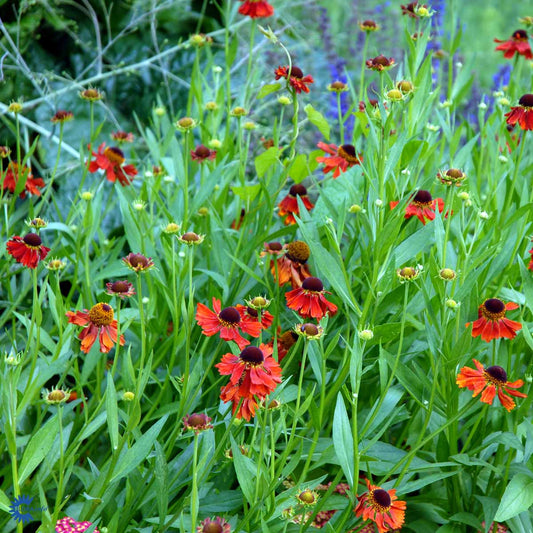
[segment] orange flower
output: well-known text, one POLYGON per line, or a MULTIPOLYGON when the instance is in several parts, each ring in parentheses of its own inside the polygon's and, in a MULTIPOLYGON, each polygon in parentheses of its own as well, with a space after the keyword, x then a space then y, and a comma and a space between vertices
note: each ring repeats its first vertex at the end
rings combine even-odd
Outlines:
POLYGON ((29 268, 36 268, 40 260, 44 260, 51 249, 42 245, 41 237, 34 233, 28 233, 22 238, 19 236, 14 236, 6 245, 8 253, 14 257, 16 261, 29 268))
POLYGON ((213 296, 212 301, 214 312, 202 303, 198 303, 196 317, 197 322, 202 328, 202 333, 207 336, 212 336, 219 332, 222 339, 227 341, 232 340, 237 343, 241 350, 250 343, 240 335, 239 329, 253 337, 259 337, 260 333, 263 328, 260 322, 243 321, 239 312, 235 307, 228 307, 221 310, 221 302, 213 296))
POLYGON ((371 520, 375 522, 378 528, 379 533, 400 529, 404 522, 404 518, 406 506, 406 502, 397 500, 395 489, 385 490, 377 486, 371 485, 369 481, 365 480, 369 491, 358 497, 359 503, 354 511, 357 517, 362 516, 364 520, 371 520))
POLYGON ((309 199, 307 195, 307 191, 306 187, 300 184, 295 184, 289 189, 289 194, 284 197, 278 205, 279 210, 279 214, 281 217, 288 216, 284 221, 285 225, 291 225, 296 223, 294 216, 295 215, 299 216, 299 208, 297 198, 298 195, 309 212, 314 206, 309 199))
MULTIPOLYGON (((404 218, 408 219, 409 218, 415 216, 425 225, 427 220, 434 220, 436 208, 441 214, 444 208, 444 201, 440 198, 433 199, 430 193, 424 190, 419 190, 414 196, 406 208, 404 218)), ((394 201, 389 204, 392 210, 400 203, 398 201, 394 201)), ((449 214, 446 212, 445 217, 449 214)))
POLYGON ((510 412, 516 405, 513 399, 504 393, 504 391, 513 396, 517 397, 526 398, 526 394, 513 390, 523 386, 523 381, 508 382, 505 370, 500 366, 491 366, 486 369, 478 360, 472 359, 477 369, 477 371, 468 367, 463 367, 457 377, 456 383, 461 388, 467 388, 473 391, 473 398, 483 391, 480 400, 484 403, 491 405, 497 392, 500 401, 504 408, 510 412))
POLYGON ((106 174, 107 180, 114 183, 117 179, 122 186, 128 185, 132 182, 133 178, 138 172, 134 165, 129 164, 123 166, 125 159, 124 154, 121 149, 114 147, 105 147, 105 142, 100 145, 97 153, 92 152, 92 155, 95 156, 95 160, 91 161, 88 168, 89 172, 93 173, 100 169, 105 170, 106 174))
MULTIPOLYGON (((304 279, 311 277, 308 265, 306 264, 310 254, 309 246, 304 241, 294 241, 284 246, 286 251, 285 255, 281 256, 277 259, 277 268, 272 260, 270 266, 272 275, 277 282, 279 286, 283 285, 290 282, 293 289, 301 286, 304 279), (277 269, 277 280, 276 277, 276 267, 277 269)), ((271 245, 275 243, 268 243, 271 245)))
POLYGON ((279 67, 275 70, 275 79, 277 80, 283 77, 283 78, 288 79, 290 84, 293 88, 296 93, 300 93, 302 92, 309 93, 310 91, 308 87, 309 84, 314 83, 314 78, 310 75, 303 76, 303 71, 298 67, 292 64, 289 72, 289 66, 279 67))
POLYGON ((261 316, 259 320, 259 315, 257 310, 251 307, 242 305, 243 304, 237 304, 235 307, 238 311, 243 322, 248 322, 259 323, 263 329, 268 329, 272 324, 274 318, 272 314, 266 310, 261 310, 261 316))
POLYGON ((533 94, 524 94, 519 100, 519 106, 511 107, 511 111, 505 114, 507 124, 511 126, 518 123, 521 129, 526 130, 533 130, 533 94))
POLYGON ((256 18, 266 18, 272 16, 274 13, 274 8, 267 1, 263 0, 239 0, 244 3, 239 7, 238 12, 243 15, 248 16, 253 19, 256 18))
POLYGON ((319 321, 327 314, 331 316, 335 314, 338 310, 337 306, 330 302, 325 298, 324 294, 329 292, 325 291, 322 283, 319 278, 309 277, 303 281, 302 286, 286 293, 287 306, 296 311, 304 318, 310 317, 315 318, 319 321))
POLYGON ((521 55, 530 60, 533 59, 533 54, 529 44, 528 35, 525 30, 520 29, 515 31, 509 39, 505 41, 494 39, 494 42, 501 43, 494 50, 504 52, 504 58, 511 59, 515 54, 521 55))
POLYGON ((315 161, 324 163, 325 165, 322 172, 327 173, 334 170, 333 178, 337 178, 340 174, 355 165, 360 165, 363 160, 362 154, 357 155, 354 145, 346 144, 338 147, 334 144, 327 144, 320 141, 317 145, 320 149, 332 155, 317 157, 315 161))
MULTIPOLYGON (((42 178, 34 178, 31 171, 30 167, 25 165, 22 167, 16 161, 11 161, 8 166, 6 173, 3 180, 2 187, 4 190, 8 190, 12 193, 14 193, 19 179, 26 177, 24 188, 25 190, 21 191, 20 196, 21 198, 25 198, 27 192, 33 195, 40 196, 41 194, 40 188, 44 187, 45 184, 42 178)), ((2 176, 0 172, 0 182, 2 176)))
MULTIPOLYGON (((516 336, 516 332, 522 329, 522 324, 505 318, 506 311, 517 309, 518 305, 512 302, 506 304, 502 301, 495 298, 485 300, 479 307, 478 312, 478 319, 473 322, 472 335, 474 337, 481 335, 482 340, 489 342, 494 339, 501 338, 505 338, 512 339, 516 336)), ((466 324, 467 328, 471 323, 470 322, 466 324)))
MULTIPOLYGON (((112 349, 117 341, 117 322, 114 318, 113 308, 109 305, 105 303, 98 303, 89 310, 73 312, 69 311, 65 314, 68 318, 68 322, 87 327, 83 329, 79 336, 81 343, 81 349, 84 353, 88 353, 98 338, 100 343, 100 352, 107 353, 112 349)), ((120 346, 125 344, 124 335, 120 335, 120 346)))

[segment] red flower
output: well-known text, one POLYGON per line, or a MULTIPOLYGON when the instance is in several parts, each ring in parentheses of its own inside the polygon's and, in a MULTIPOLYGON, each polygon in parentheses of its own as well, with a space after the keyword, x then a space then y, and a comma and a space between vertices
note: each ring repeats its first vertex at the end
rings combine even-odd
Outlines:
POLYGON ((34 233, 28 233, 22 238, 19 236, 14 236, 6 245, 8 253, 14 257, 16 261, 29 268, 33 269, 37 267, 39 261, 45 259, 50 250, 51 249, 42 245, 41 237, 34 233))
MULTIPOLYGON (((30 167, 24 165, 23 168, 16 161, 11 161, 8 166, 7 170, 2 183, 2 189, 7 190, 14 194, 20 176, 23 180, 26 175, 26 181, 24 187, 25 190, 21 191, 20 196, 21 198, 25 198, 27 192, 33 195, 40 196, 41 194, 40 188, 44 187, 45 184, 42 178, 34 178, 31 171, 30 167)), ((2 178, 2 174, 0 172, 0 182, 2 178)))
POLYGON ((191 157, 193 161, 197 161, 200 163, 204 162, 206 159, 211 160, 215 160, 217 151, 212 150, 201 144, 194 150, 190 150, 191 157))
POLYGON ((285 255, 281 256, 277 259, 276 264, 272 260, 270 266, 271 272, 274 278, 280 286, 290 282, 293 289, 302 285, 303 280, 311 276, 307 263, 310 253, 308 245, 302 241, 294 241, 284 246, 286 251, 285 255))
POLYGON ((289 73, 289 66, 282 67, 278 67, 275 71, 275 79, 277 80, 283 77, 283 78, 288 79, 290 84, 293 88, 296 93, 300 93, 302 92, 309 93, 310 91, 307 85, 315 82, 314 81, 313 76, 309 75, 304 76, 302 71, 299 67, 292 65, 289 73))
POLYGON ((131 296, 135 295, 135 290, 132 283, 125 280, 121 281, 110 282, 106 283, 106 294, 113 296, 113 295, 118 297, 122 299, 131 297, 131 296))
POLYGON ((133 133, 120 130, 115 132, 111 133, 111 138, 116 141, 120 144, 127 142, 128 143, 132 143, 134 139, 134 137, 133 133))
POLYGON ((516 405, 513 399, 505 394, 504 391, 513 396, 517 397, 526 398, 526 394, 510 389, 516 389, 523 386, 523 381, 508 382, 505 370, 499 366, 491 366, 486 369, 478 360, 472 359, 477 369, 477 371, 468 367, 463 367, 457 377, 456 383, 461 388, 465 387, 473 391, 473 398, 483 391, 480 400, 484 403, 491 405, 497 392, 499 400, 505 409, 510 412, 516 405))
POLYGON ((385 70, 389 70, 391 68, 395 65, 395 60, 392 58, 387 58, 383 55, 379 55, 366 61, 366 67, 372 70, 376 71, 381 72, 385 70))
POLYGON ((261 343, 260 348, 252 346, 245 347, 238 356, 228 353, 223 356, 221 362, 216 365, 221 375, 230 375, 230 381, 221 391, 221 398, 224 402, 233 401, 233 413, 237 409, 240 399, 253 401, 243 403, 237 414, 238 418, 244 417, 248 420, 253 416, 257 404, 254 397, 264 400, 268 394, 274 391, 276 387, 281 381, 281 369, 278 363, 272 356, 272 347, 261 343), (242 405, 246 405, 243 410, 242 405))
POLYGON ((224 519, 218 516, 213 519, 207 518, 201 522, 197 528, 195 533, 231 533, 231 527, 229 523, 224 519))
MULTIPOLYGON (((434 220, 435 216, 435 212, 437 208, 441 214, 444 208, 444 201, 440 198, 433 199, 430 193, 424 190, 419 190, 414 196, 412 200, 405 209, 405 219, 415 216, 425 225, 426 220, 434 220)), ((392 210, 400 203, 398 201, 394 201, 389 204, 392 210)), ((445 218, 448 214, 448 213, 445 214, 445 218)))
MULTIPOLYGON (((98 338, 100 343, 100 352, 107 353, 112 349, 117 341, 117 322, 114 318, 113 308, 105 303, 98 303, 89 310, 73 312, 69 311, 65 314, 68 316, 68 322, 87 327, 83 329, 79 336, 81 343, 81 349, 84 353, 88 353, 98 338)), ((120 346, 125 344, 124 335, 120 335, 120 346)))
POLYGON ((522 130, 533 130, 533 94, 524 94, 519 100, 519 106, 511 107, 511 111, 505 114, 507 124, 512 126, 518 122, 522 130))
MULTIPOLYGON (((516 336, 516 332, 522 329, 522 324, 505 318, 506 311, 517 309, 518 305, 512 302, 506 304, 502 301, 496 298, 492 298, 484 301, 479 307, 477 320, 473 322, 472 336, 475 337, 481 335, 482 340, 489 342, 494 339, 501 338, 505 338, 512 339, 516 336)), ((466 326, 470 326, 470 321, 466 326)))
POLYGON ((528 39, 528 35, 525 30, 519 29, 514 32, 510 39, 505 41, 494 39, 494 42, 501 43, 494 49, 497 51, 499 50, 504 52, 504 58, 509 59, 513 57, 516 53, 523 56, 527 59, 533 59, 533 54, 528 39))
POLYGON ((241 350, 250 343, 240 335, 239 329, 253 337, 259 337, 262 327, 261 323, 242 320, 238 310, 234 307, 228 307, 221 310, 221 301, 213 297, 212 300, 214 312, 201 303, 197 303, 196 321, 202 328, 202 333, 207 336, 212 336, 219 332, 222 339, 235 341, 241 350))
POLYGON ((256 18, 266 18, 272 16, 274 13, 274 8, 267 1, 263 0, 239 0, 244 3, 239 7, 238 12, 243 15, 248 16, 253 19, 256 18))
POLYGON ((533 270, 533 247, 529 252, 530 255, 532 256, 530 261, 528 267, 529 270, 533 270))
POLYGON ((362 516, 364 520, 371 520, 375 522, 378 528, 379 533, 400 529, 404 522, 404 518, 406 506, 406 502, 397 500, 395 489, 385 490, 377 486, 371 485, 369 481, 365 480, 369 491, 358 497, 359 503, 354 511, 357 517, 362 516))
POLYGON ((304 318, 310 317, 315 318, 319 321, 327 314, 331 316, 337 312, 337 306, 328 301, 323 294, 331 294, 323 289, 323 285, 320 279, 313 277, 308 277, 303 281, 302 286, 286 293, 287 306, 296 311, 304 318))
POLYGON ((346 144, 338 147, 334 144, 327 144, 320 141, 317 145, 320 149, 327 153, 331 154, 331 156, 316 157, 316 161, 326 164, 322 172, 327 173, 333 170, 333 178, 337 178, 340 174, 355 165, 360 165, 363 160, 362 154, 357 155, 354 145, 346 144))
POLYGON ((300 184, 295 184, 289 189, 289 194, 284 197, 278 205, 279 209, 279 215, 282 217, 287 216, 284 222, 286 226, 297 223, 293 215, 299 216, 299 208, 297 198, 298 195, 309 212, 314 206, 309 199, 307 195, 307 188, 300 184))
POLYGON ((242 321, 247 322, 259 323, 263 329, 268 329, 272 324, 274 318, 272 314, 266 310, 261 310, 261 316, 259 321, 259 314, 257 310, 251 307, 242 305, 243 304, 237 304, 235 307, 239 313, 242 321))
POLYGON ((212 419, 203 413, 194 413, 191 415, 187 415, 182 418, 185 430, 192 430, 198 435, 199 433, 208 429, 212 429, 213 425, 211 423, 212 419))
POLYGON ((105 147, 105 143, 101 143, 97 153, 91 152, 96 159, 91 161, 88 168, 89 172, 93 173, 100 169, 105 170, 108 181, 114 182, 118 179, 119 183, 123 186, 129 185, 133 181, 133 177, 139 173, 133 164, 123 165, 125 161, 124 153, 118 147, 105 147))

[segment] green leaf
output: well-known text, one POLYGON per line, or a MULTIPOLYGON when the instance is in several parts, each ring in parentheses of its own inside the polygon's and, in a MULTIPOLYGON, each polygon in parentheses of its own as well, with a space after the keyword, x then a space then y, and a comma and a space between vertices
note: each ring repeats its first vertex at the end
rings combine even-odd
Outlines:
POLYGON ((354 445, 350 423, 343 399, 340 391, 337 396, 337 400, 334 414, 332 430, 332 435, 335 452, 349 485, 353 487, 353 482, 354 474, 353 469, 354 445))
POLYGON ((256 157, 254 161, 255 166, 258 177, 262 177, 268 169, 279 161, 279 150, 275 147, 271 147, 263 153, 256 157))
POLYGON ((233 457, 233 463, 239 484, 244 496, 249 503, 254 502, 254 496, 255 490, 254 486, 257 470, 256 466, 252 459, 242 454, 240 448, 231 434, 230 433, 231 446, 233 457))
POLYGON ((113 450, 116 450, 118 446, 118 440, 119 436, 118 429, 118 412, 116 391, 111 373, 108 372, 107 379, 106 402, 107 422, 111 444, 113 450))
POLYGON ((309 175, 309 172, 307 164, 307 156, 304 154, 300 154, 296 156, 288 170, 288 174, 295 183, 299 183, 309 175))
POLYGON ((327 121, 323 115, 319 111, 315 110, 311 104, 307 104, 304 109, 308 117, 309 121, 317 127, 325 139, 329 141, 330 137, 330 127, 327 121))
POLYGON ((158 436, 163 426, 167 419, 167 416, 164 416, 145 433, 141 436, 133 446, 122 455, 117 465, 114 475, 110 481, 112 483, 125 476, 138 466, 148 455, 158 436))
POLYGON ((32 436, 27 446, 21 461, 19 471, 19 484, 22 484, 43 461, 45 457, 50 451, 55 441, 59 436, 59 421, 56 415, 41 428, 32 436))
POLYGON ((270 94, 276 92, 281 89, 282 85, 279 83, 274 83, 272 84, 267 84, 262 86, 257 95, 256 99, 261 99, 270 94))
POLYGON ((529 509, 533 504, 533 477, 523 473, 517 473, 512 479, 508 485, 504 493, 494 519, 497 522, 504 522, 529 509))
POLYGON ((241 186, 232 186, 231 189, 234 193, 246 202, 252 202, 260 191, 261 189, 261 184, 253 184, 255 185, 241 186))

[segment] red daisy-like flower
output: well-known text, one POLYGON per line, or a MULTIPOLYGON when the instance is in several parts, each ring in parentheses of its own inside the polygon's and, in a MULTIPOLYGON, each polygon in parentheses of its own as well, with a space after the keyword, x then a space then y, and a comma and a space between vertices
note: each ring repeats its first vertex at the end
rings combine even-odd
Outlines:
POLYGON ((212 429, 213 425, 211 424, 212 418, 203 413, 193 413, 195 414, 183 416, 182 420, 184 425, 184 429, 194 431, 198 435, 199 433, 208 429, 212 429))
POLYGON ((494 49, 497 51, 504 51, 504 58, 511 59, 515 54, 515 53, 523 56, 529 60, 533 59, 533 53, 530 46, 527 31, 520 29, 513 33, 510 39, 501 41, 503 40, 494 39, 494 42, 501 43, 494 49))
POLYGON ((500 366, 491 366, 485 369, 483 365, 475 359, 472 359, 477 369, 477 371, 468 367, 463 367, 457 377, 456 383, 461 388, 467 388, 473 392, 473 398, 482 392, 480 400, 484 403, 491 405, 497 393, 500 401, 503 407, 510 412, 516 405, 513 399, 504 392, 516 397, 527 398, 526 394, 513 390, 522 387, 524 383, 521 379, 514 382, 507 382, 507 372, 500 366))
POLYGON ((337 178, 340 174, 355 165, 360 165, 363 160, 362 154, 357 155, 354 145, 346 144, 337 147, 335 144, 327 144, 323 142, 318 142, 317 147, 331 155, 318 157, 317 156, 316 161, 326 164, 322 172, 327 173, 333 170, 333 178, 337 178))
POLYGON ((272 314, 265 309, 261 310, 261 315, 259 318, 259 311, 251 307, 242 305, 243 304, 237 304, 235 307, 238 311, 243 322, 250 322, 259 323, 263 329, 268 329, 272 324, 274 318, 272 314))
POLYGON ((239 312, 235 307, 227 307, 221 310, 221 302, 213 296, 212 301, 214 312, 202 303, 197 303, 196 321, 202 328, 202 333, 207 336, 212 336, 219 332, 222 340, 234 340, 241 350, 250 343, 239 334, 240 330, 254 337, 259 337, 260 333, 263 328, 260 322, 243 321, 239 312))
MULTIPOLYGON (((78 337, 81 341, 81 349, 84 353, 88 353, 98 338, 100 343, 100 352, 107 353, 112 349, 117 342, 117 322, 114 318, 114 312, 112 307, 106 303, 98 303, 88 310, 74 312, 68 311, 66 314, 69 323, 88 327, 84 328, 78 337)), ((124 335, 120 335, 120 346, 125 344, 124 335)))
POLYGON ((395 60, 392 58, 387 58, 383 55, 379 55, 375 57, 368 59, 365 64, 367 68, 380 72, 387 70, 395 66, 395 60))
POLYGON ((196 533, 231 533, 231 528, 230 524, 220 517, 218 516, 214 518, 207 518, 201 522, 199 526, 196 529, 196 533))
MULTIPOLYGON (((427 220, 434 220, 436 208, 441 214, 444 209, 444 201, 440 198, 433 199, 430 193, 425 190, 419 190, 414 196, 413 198, 406 208, 404 218, 408 219, 409 218, 415 216, 425 225, 427 220)), ((397 200, 389 203, 391 209, 395 208, 399 203, 397 200)), ((444 215, 447 217, 448 213, 444 215)))
POLYGON ((289 194, 284 197, 278 205, 279 211, 279 215, 282 217, 286 217, 284 221, 285 225, 291 225, 296 223, 294 216, 295 215, 299 216, 299 208, 297 199, 298 195, 309 212, 314 206, 309 199, 307 195, 307 191, 306 187, 300 184, 295 184, 289 189, 289 194))
POLYGON ((404 522, 406 502, 397 500, 395 489, 385 490, 376 485, 371 485, 369 481, 365 480, 369 491, 358 497, 359 502, 354 511, 357 517, 363 517, 364 520, 371 520, 375 522, 378 528, 378 533, 383 533, 401 528, 404 522))
POLYGON ((50 248, 44 246, 40 237, 34 233, 28 233, 22 238, 19 236, 15 236, 7 242, 6 246, 9 254, 14 257, 16 261, 29 268, 36 268, 40 260, 45 259, 50 249, 50 248))
MULTIPOLYGON (((221 375, 230 375, 230 381, 221 391, 221 399, 225 402, 233 401, 233 412, 237 409, 240 399, 254 400, 256 396, 263 401, 281 382, 281 368, 278 363, 272 356, 272 347, 262 343, 259 348, 254 346, 245 347, 238 356, 227 352, 222 358, 221 362, 215 365, 221 375)), ((250 404, 246 404, 245 412, 240 411, 237 416, 241 415, 249 421, 248 413, 250 404)), ((252 411, 257 407, 252 404, 252 411)))
POLYGON ((289 72, 289 66, 279 67, 275 70, 275 79, 277 80, 283 77, 283 78, 288 79, 290 84, 293 88, 296 93, 300 93, 302 92, 309 93, 310 91, 308 85, 314 82, 313 76, 309 75, 304 76, 303 71, 299 67, 292 65, 289 72))
POLYGON ((105 142, 99 146, 97 153, 91 152, 95 159, 89 163, 88 171, 93 173, 100 169, 104 170, 108 181, 114 182, 118 179, 119 183, 123 186, 129 185, 133 181, 133 177, 137 175, 138 171, 133 164, 124 165, 125 159, 124 154, 121 149, 114 147, 106 147, 105 142))
MULTIPOLYGON (((4 190, 8 190, 14 194, 19 178, 26 179, 24 189, 20 194, 20 198, 25 198, 27 192, 33 195, 40 196, 41 192, 39 189, 44 187, 45 184, 43 178, 34 178, 31 171, 30 167, 24 165, 21 169, 21 165, 14 161, 11 161, 8 166, 5 176, 3 178, 2 187, 4 190)), ((2 179, 2 174, 0 171, 0 182, 2 179)))
POLYGON ((213 150, 211 150, 205 146, 201 144, 195 150, 191 150, 190 152, 192 160, 201 163, 207 160, 215 160, 217 152, 213 150))
POLYGON ((533 130, 533 94, 524 94, 519 100, 519 105, 517 106, 511 107, 511 111, 505 114, 507 124, 511 126, 518 123, 521 129, 526 130, 533 130))
POLYGON ((122 299, 128 298, 135 295, 135 290, 132 283, 125 280, 110 282, 106 283, 106 293, 112 296, 116 296, 122 299))
POLYGON ((293 289, 301 286, 304 279, 311 277, 307 261, 310 255, 310 250, 307 244, 302 241, 294 241, 282 247, 286 251, 285 255, 281 256, 277 259, 276 264, 272 260, 270 266, 271 272, 274 278, 280 287, 290 282, 293 289))
POLYGON ((325 298, 324 294, 331 294, 324 290, 322 281, 318 278, 312 277, 308 277, 303 281, 302 286, 286 293, 285 295, 288 307, 298 312, 304 318, 312 317, 319 321, 327 314, 330 316, 334 315, 338 310, 337 306, 330 302, 325 298))
MULTIPOLYGON (((494 339, 501 338, 505 338, 512 339, 516 336, 516 332, 522 329, 522 324, 505 318, 506 311, 517 309, 518 305, 512 302, 506 304, 502 301, 496 298, 486 299, 479 307, 478 312, 478 319, 473 322, 472 334, 473 338, 481 335, 482 340, 489 342, 494 339)), ((471 323, 470 322, 466 324, 467 328, 471 323)))
POLYGON ((134 141, 134 137, 133 133, 120 130, 115 132, 111 133, 111 138, 116 141, 120 144, 125 143, 131 143, 134 141))
POLYGON ((266 18, 272 16, 274 13, 274 8, 267 1, 263 0, 239 0, 244 3, 239 7, 238 12, 243 15, 248 16, 253 19, 256 18, 266 18))

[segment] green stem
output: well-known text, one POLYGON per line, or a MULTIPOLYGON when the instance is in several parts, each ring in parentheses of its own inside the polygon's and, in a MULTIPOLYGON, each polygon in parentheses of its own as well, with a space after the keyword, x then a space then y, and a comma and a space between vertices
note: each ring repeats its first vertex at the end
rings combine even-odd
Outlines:
POLYGON ((199 435, 195 433, 194 440, 192 472, 191 504, 191 532, 196 532, 196 524, 198 512, 198 474, 197 470, 198 458, 198 441, 199 435))
POLYGON ((365 32, 365 35, 362 56, 362 62, 361 67, 360 78, 359 101, 364 101, 364 84, 366 65, 366 58, 368 42, 368 32, 365 32))

